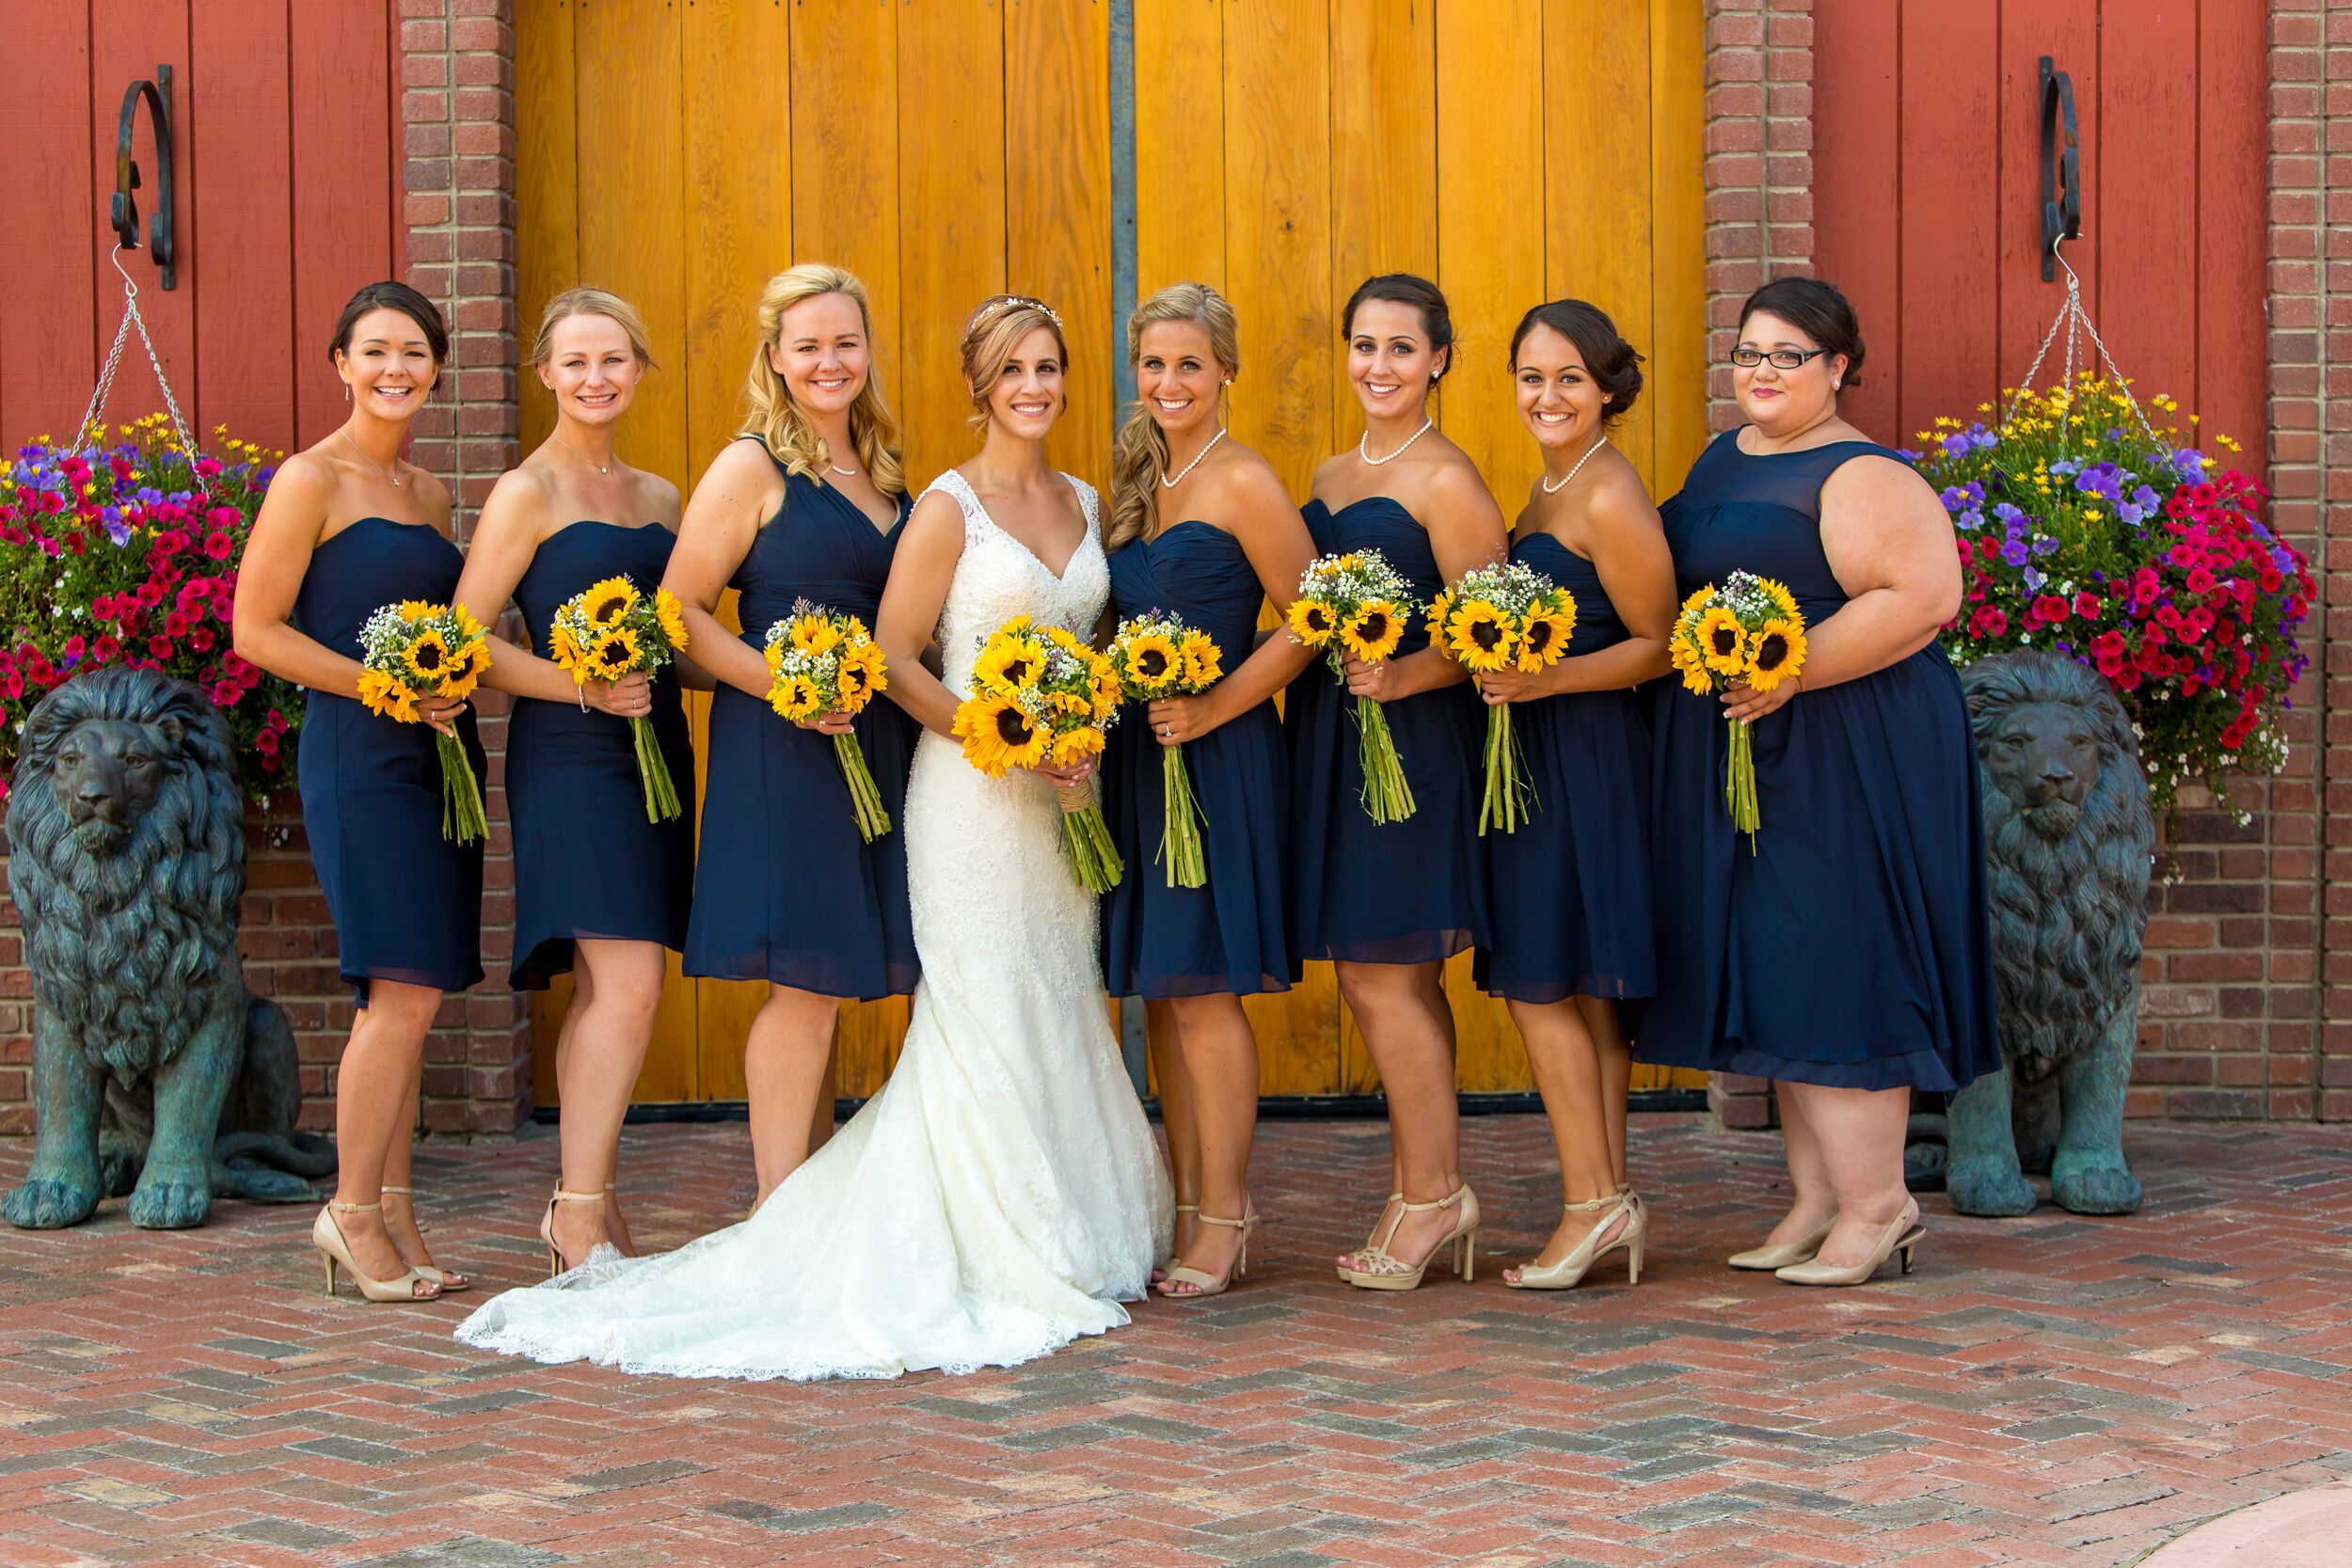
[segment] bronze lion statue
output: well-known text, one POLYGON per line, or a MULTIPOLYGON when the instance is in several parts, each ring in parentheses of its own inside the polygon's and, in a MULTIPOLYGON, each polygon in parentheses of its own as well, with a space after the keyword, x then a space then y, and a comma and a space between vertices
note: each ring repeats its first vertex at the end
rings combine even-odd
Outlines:
POLYGON ((130 1217, 142 1227, 175 1228, 202 1223, 215 1195, 289 1202, 313 1196, 308 1179, 333 1167, 326 1141, 295 1131, 300 1088, 292 1030, 279 1007, 246 991, 237 954, 237 921, 246 881, 244 822, 229 728, 197 689, 154 672, 110 666, 73 677, 42 699, 26 721, 7 809, 9 890, 20 912, 34 995, 35 1152, 25 1181, 0 1200, 0 1215, 20 1227, 49 1228, 79 1224, 104 1196, 128 1193, 130 1217))
POLYGON ((2025 1170, 2048 1170, 2054 1201, 2077 1213, 2122 1213, 2136 1211, 2143 1196, 2120 1146, 2123 1106, 2135 1046, 2153 828, 2135 730, 2114 692, 2097 673, 2054 653, 2026 649, 1985 658, 1963 673, 1979 759, 2004 1070, 1981 1078, 1955 1096, 1949 1108, 1947 1189, 1956 1210, 1975 1215, 2027 1213, 2037 1199, 2025 1170))

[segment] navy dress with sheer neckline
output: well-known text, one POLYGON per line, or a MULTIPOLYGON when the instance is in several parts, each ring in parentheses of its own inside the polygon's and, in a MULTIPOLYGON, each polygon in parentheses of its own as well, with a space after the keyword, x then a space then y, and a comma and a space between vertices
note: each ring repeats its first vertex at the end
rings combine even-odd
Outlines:
MULTIPOLYGON (((1441 959, 1487 939, 1486 863, 1477 831, 1484 707, 1473 687, 1459 683, 1389 702, 1383 707, 1417 811, 1402 821, 1376 826, 1359 800, 1363 784, 1354 700, 1320 657, 1287 689, 1285 725, 1290 751, 1293 859, 1287 911, 1292 955, 1298 959, 1404 964, 1441 959)), ((1377 494, 1332 509, 1312 499, 1301 512, 1318 554, 1377 549, 1424 604, 1444 585, 1426 531, 1402 503, 1377 494)), ((1425 616, 1412 614, 1394 657, 1427 646, 1425 616)))
MULTIPOLYGON (((1514 705, 1513 720, 1533 793, 1531 815, 1513 834, 1491 831, 1484 840, 1491 904, 1489 942, 1477 954, 1473 978, 1491 994, 1547 1005, 1579 995, 1623 1000, 1647 997, 1655 991, 1650 844, 1651 738, 1645 696, 1630 689, 1565 693, 1514 705)), ((1574 596, 1578 612, 1565 657, 1582 657, 1625 641, 1629 634, 1594 564, 1549 533, 1538 531, 1514 542, 1510 558, 1542 573, 1574 596)))
MULTIPOLYGON (((1278 715, 1270 699, 1182 747, 1200 814, 1205 886, 1169 888, 1165 866, 1155 862, 1167 816, 1161 749, 1141 703, 1131 704, 1111 732, 1104 768, 1105 815, 1127 874, 1103 900, 1104 972, 1111 993, 1150 998, 1286 991, 1295 974, 1284 934, 1283 889, 1288 831, 1287 765, 1278 715)), ((1173 614, 1216 641, 1227 676, 1251 655, 1263 591, 1245 549, 1232 534, 1202 519, 1188 519, 1121 546, 1108 557, 1113 613, 1120 620, 1153 612, 1173 614)))
MULTIPOLYGON (((763 981, 831 996, 867 1000, 913 991, 918 973, 906 874, 904 799, 914 737, 914 722, 886 698, 876 699, 855 719, 854 731, 894 828, 869 844, 861 838, 832 737, 784 720, 760 700, 722 681, 713 697, 701 841, 684 961, 688 975, 763 981)), ((897 524, 886 533, 837 489, 787 471, 783 502, 755 536, 731 584, 739 592, 740 640, 759 649, 771 624, 788 618, 800 599, 873 623, 909 502, 901 497, 897 524)))
MULTIPOLYGON (((372 979, 459 991, 484 978, 480 957, 483 845, 462 845, 442 836, 442 769, 434 729, 371 713, 356 697, 309 690, 298 747, 299 784, 309 850, 337 933, 339 972, 364 1008, 372 979)), ((378 608, 403 600, 450 603, 464 563, 459 548, 432 526, 373 516, 359 519, 316 545, 290 616, 293 626, 333 651, 360 657, 360 630, 378 608)), ((486 764, 470 705, 455 726, 480 784, 486 781, 486 764)))
MULTIPOLYGON (((681 804, 681 815, 660 823, 647 822, 632 729, 628 720, 577 705, 516 697, 509 722, 504 780, 516 864, 516 937, 510 986, 544 990, 553 975, 572 970, 579 938, 644 941, 682 949, 693 886, 694 758, 675 665, 653 676, 651 721, 681 804)), ((561 528, 540 542, 513 595, 535 649, 547 650, 554 613, 572 597, 609 577, 623 577, 650 595, 661 581, 676 536, 658 521, 634 527, 584 518, 561 528)))
MULTIPOLYGON (((1976 752, 1964 697, 1944 649, 1935 642, 1866 677, 1799 693, 1751 729, 1761 828, 1753 846, 1732 828, 1724 799, 1727 727, 1718 702, 1661 682, 1653 795, 1660 983, 1635 1040, 1642 1060, 1832 1086, 1950 1091, 2000 1066, 1976 752)), ((1867 440, 1760 456, 1740 451, 1736 430, 1713 441, 1661 512, 1683 594, 1741 569, 1785 582, 1813 629, 1847 603, 1820 540, 1820 492, 1836 469, 1860 456, 1900 456, 1867 440)))

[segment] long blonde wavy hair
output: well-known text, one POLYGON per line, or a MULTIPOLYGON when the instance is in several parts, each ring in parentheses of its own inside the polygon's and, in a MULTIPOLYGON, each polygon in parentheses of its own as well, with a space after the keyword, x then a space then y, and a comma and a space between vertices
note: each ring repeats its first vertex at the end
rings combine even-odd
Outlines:
MULTIPOLYGON (((786 470, 823 484, 823 472, 833 455, 771 361, 771 351, 779 344, 785 312, 798 303, 830 293, 840 293, 855 301, 872 352, 872 314, 866 288, 853 273, 829 263, 801 263, 773 276, 765 286, 756 309, 759 337, 751 364, 745 396, 747 414, 740 435, 759 437, 786 470)), ((867 375, 850 410, 850 431, 859 463, 882 497, 896 499, 905 493, 902 429, 880 385, 878 366, 870 362, 867 375)))
MULTIPOLYGON (((1169 451, 1166 435, 1142 398, 1138 397, 1116 435, 1111 467, 1111 518, 1104 545, 1108 551, 1149 532, 1156 523, 1159 484, 1169 464, 1169 451)), ((1126 346, 1130 366, 1138 363, 1142 332, 1152 325, 1184 322, 1200 325, 1208 336, 1212 354, 1229 380, 1240 372, 1236 315, 1231 303, 1212 287, 1194 281, 1166 286, 1139 303, 1127 321, 1126 346)), ((1224 391, 1218 392, 1218 415, 1224 416, 1224 391)))

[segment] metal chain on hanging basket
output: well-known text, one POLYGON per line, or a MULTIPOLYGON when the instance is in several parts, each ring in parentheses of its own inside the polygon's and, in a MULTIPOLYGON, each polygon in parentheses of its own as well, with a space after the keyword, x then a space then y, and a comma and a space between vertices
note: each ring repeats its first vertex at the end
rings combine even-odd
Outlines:
MULTIPOLYGON (((2090 367, 2088 355, 2079 346, 2085 337, 2151 442, 2169 450, 2170 443, 2160 436, 2145 414, 2083 305, 2079 277, 2058 252, 2065 239, 2062 235, 2052 243, 2051 257, 2065 276, 2065 297, 2023 379, 2010 390, 1997 427, 2003 434, 2009 431, 2020 404, 2031 394, 2043 361, 2062 327, 2065 334, 2059 388, 2073 403, 2078 363, 2086 372, 2090 367)), ((2069 420, 2061 420, 2057 433, 2058 449, 2062 453, 2067 448, 2069 420)))
POLYGON ((117 244, 108 258, 125 283, 124 312, 68 455, 97 450, 103 428, 103 418, 129 334, 135 329, 148 357, 194 481, 202 495, 211 496, 196 467, 200 451, 193 439, 137 304, 138 287, 119 260, 122 246, 117 244))

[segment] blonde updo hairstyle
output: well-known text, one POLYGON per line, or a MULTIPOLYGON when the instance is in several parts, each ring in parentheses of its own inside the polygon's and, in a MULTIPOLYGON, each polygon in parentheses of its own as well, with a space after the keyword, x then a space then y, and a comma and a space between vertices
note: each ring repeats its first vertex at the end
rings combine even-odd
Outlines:
POLYGON ((578 316, 599 316, 611 320, 622 329, 640 366, 648 370, 659 368, 650 351, 649 334, 635 308, 612 292, 591 286, 581 286, 563 291, 548 301, 542 313, 533 346, 532 364, 543 372, 552 360, 554 329, 564 321, 578 316))
MULTIPOLYGON (((1169 465, 1169 450, 1164 431, 1139 396, 1117 433, 1111 465, 1111 521, 1104 539, 1107 551, 1150 532, 1156 524, 1159 484, 1169 465)), ((1237 321, 1232 303, 1205 283, 1183 282, 1165 287, 1139 303, 1127 321, 1126 346, 1130 366, 1139 362, 1142 333, 1151 325, 1187 322, 1201 327, 1209 340, 1212 354, 1229 382, 1240 372, 1237 321)), ((1225 413, 1225 393, 1220 388, 1217 404, 1220 420, 1225 413)))
MULTIPOLYGON (((821 484, 834 455, 793 397, 783 375, 771 365, 771 353, 780 343, 784 313, 801 302, 836 293, 856 303, 871 353, 872 317, 867 291, 857 276, 836 265, 811 262, 795 265, 770 278, 755 308, 759 337, 750 367, 745 394, 747 416, 740 434, 759 438, 786 470, 821 484)), ((866 380, 849 410, 849 426, 857 462, 882 497, 896 499, 906 492, 901 458, 903 432, 881 388, 878 367, 870 362, 866 380)))
POLYGON ((991 417, 990 394, 1025 337, 1041 326, 1052 332, 1066 372, 1069 355, 1060 321, 1047 305, 1027 295, 996 294, 981 302, 967 322, 961 346, 961 365, 975 411, 966 420, 976 434, 984 434, 991 417))

